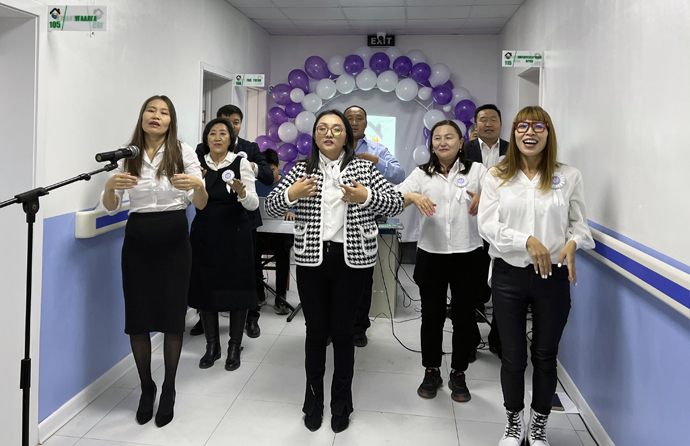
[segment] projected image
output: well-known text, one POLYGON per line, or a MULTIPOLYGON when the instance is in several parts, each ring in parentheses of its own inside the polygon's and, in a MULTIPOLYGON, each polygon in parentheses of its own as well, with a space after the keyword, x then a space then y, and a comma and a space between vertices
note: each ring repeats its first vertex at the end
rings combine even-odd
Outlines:
POLYGON ((367 121, 366 136, 374 141, 382 144, 388 148, 394 158, 396 155, 395 151, 396 131, 396 117, 367 115, 367 121))

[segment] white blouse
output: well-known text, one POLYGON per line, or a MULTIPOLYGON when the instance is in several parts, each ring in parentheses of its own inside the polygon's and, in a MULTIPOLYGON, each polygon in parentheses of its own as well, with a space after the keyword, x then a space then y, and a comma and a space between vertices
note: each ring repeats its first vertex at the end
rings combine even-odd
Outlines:
POLYGON ((560 252, 566 243, 572 240, 576 242, 578 249, 594 249, 594 241, 588 226, 585 210, 584 191, 581 173, 574 167, 562 165, 555 170, 551 188, 546 193, 539 189, 539 173, 530 181, 521 170, 507 183, 499 187, 503 180, 494 176, 495 168, 492 168, 486 176, 478 212, 479 229, 480 235, 490 243, 489 255, 493 258, 500 258, 514 267, 526 267, 532 263, 532 259, 526 247, 527 240, 531 235, 541 242, 550 252, 552 264, 558 263, 560 252))
POLYGON ((469 214, 469 208, 472 198, 465 192, 481 193, 482 186, 487 170, 482 163, 473 162, 467 175, 461 173, 465 166, 457 160, 450 170, 447 178, 439 173, 435 173, 430 177, 420 168, 416 168, 400 185, 396 186, 397 190, 404 194, 411 193, 418 193, 424 195, 436 204, 435 212, 432 216, 420 215, 421 223, 421 234, 418 243, 419 248, 431 253, 444 254, 469 252, 483 246, 483 242, 478 232, 477 217, 469 214))
MULTIPOLYGON (((191 203, 194 194, 194 190, 184 191, 175 189, 166 176, 156 177, 156 172, 163 159, 163 153, 167 149, 165 142, 150 161, 144 150, 142 156, 143 160, 138 184, 134 188, 127 190, 130 201, 130 213, 141 212, 158 212, 180 210, 186 209, 191 203)), ((184 166, 184 173, 202 178, 200 164, 194 149, 187 144, 180 141, 184 166)), ((125 190, 116 190, 115 192, 118 203, 116 208, 111 211, 106 210, 109 215, 116 215, 120 210, 125 190)), ((123 172, 124 160, 120 159, 118 163, 118 167, 110 172, 111 176, 123 172)), ((104 191, 101 195, 101 206, 103 206, 104 191)))
MULTIPOLYGON (((238 196, 237 198, 246 210, 252 211, 257 209, 259 205, 259 199, 255 187, 255 175, 250 163, 247 159, 242 157, 240 164, 240 180, 244 185, 246 189, 246 195, 244 199, 238 196)), ((217 167, 210 154, 205 154, 204 158, 210 170, 216 171, 230 165, 239 155, 229 152, 217 167)), ((226 183, 226 189, 230 195, 234 193, 230 185, 226 183)), ((204 184, 205 187, 205 179, 204 184)))

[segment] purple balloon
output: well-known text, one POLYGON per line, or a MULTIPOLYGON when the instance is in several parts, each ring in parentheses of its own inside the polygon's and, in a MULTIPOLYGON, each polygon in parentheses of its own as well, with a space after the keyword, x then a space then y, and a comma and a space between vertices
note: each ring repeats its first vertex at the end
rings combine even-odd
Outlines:
POLYGON ((432 88, 430 83, 429 80, 426 80, 420 83, 423 86, 432 88))
POLYGON ((285 106, 285 114, 290 118, 295 118, 303 109, 302 105, 299 103, 294 103, 294 102, 285 106))
POLYGON ((413 64, 409 57, 405 56, 400 56, 394 60, 392 68, 394 72, 400 76, 407 76, 412 68, 413 64))
POLYGON ((369 63, 370 68, 378 75, 389 69, 390 65, 390 59, 388 55, 384 52, 377 52, 371 56, 369 63))
POLYGON ((291 161, 292 162, 286 162, 284 165, 282 170, 284 175, 288 174, 291 169, 296 165, 296 163, 291 161))
POLYGON ((334 80, 335 80, 340 76, 332 73, 329 74, 329 79, 334 80))
POLYGON ((284 143, 279 147, 277 151, 279 159, 285 161, 292 161, 296 158, 298 153, 297 149, 295 145, 290 143, 284 143))
POLYGON ((450 80, 449 80, 444 84, 442 84, 452 90, 453 88, 454 90, 454 85, 452 81, 450 80))
POLYGON ((304 133, 298 136, 295 142, 296 147, 299 153, 303 155, 307 155, 311 153, 312 147, 312 135, 304 133))
POLYGON ((305 94, 309 92, 309 82, 307 74, 302 70, 298 69, 294 69, 289 73, 288 77, 288 81, 289 85, 293 88, 299 88, 303 90, 305 94))
POLYGON ((327 66, 327 62, 322 58, 318 56, 310 56, 305 62, 305 70, 308 75, 312 78, 316 80, 320 80, 329 77, 329 72, 327 66))
POLYGON ((262 152, 269 148, 274 150, 278 150, 277 149, 276 145, 270 137, 265 135, 261 135, 256 138, 255 141, 259 147, 262 152))
POLYGON ((364 68, 364 62, 362 58, 358 55, 350 55, 345 58, 344 65, 344 71, 350 75, 355 76, 361 72, 364 68))
POLYGON ((269 109, 267 114, 268 118, 271 122, 279 125, 283 123, 288 121, 289 119, 287 115, 283 109, 279 107, 273 107, 269 109))
POLYGON ((444 85, 440 85, 433 88, 432 93, 432 98, 437 104, 441 105, 445 105, 451 102, 452 98, 453 98, 453 94, 451 89, 444 85))
POLYGON ((423 133, 424 137, 428 139, 430 136, 430 130, 428 128, 424 127, 423 129, 423 133))
POLYGON ((290 95, 291 87, 286 84, 278 84, 273 87, 271 95, 275 103, 279 105, 286 105, 291 102, 290 95))
POLYGON ((431 75, 431 69, 429 65, 425 63, 421 62, 414 65, 410 72, 410 77, 417 82, 420 83, 427 81, 431 75))
POLYGON ((267 132, 267 134, 269 138, 273 141, 277 143, 281 141, 281 140, 279 136, 278 130, 280 126, 281 125, 273 123, 268 127, 267 132))
POLYGON ((455 107, 454 112, 456 119, 463 121, 463 122, 468 121, 473 117, 476 109, 476 105, 470 100, 463 100, 458 102, 455 107))

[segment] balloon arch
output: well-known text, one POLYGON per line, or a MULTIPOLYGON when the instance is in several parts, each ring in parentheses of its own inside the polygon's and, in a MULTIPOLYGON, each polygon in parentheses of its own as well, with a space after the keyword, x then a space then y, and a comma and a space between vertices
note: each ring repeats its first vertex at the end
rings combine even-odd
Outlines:
POLYGON ((313 126, 316 118, 315 114, 326 104, 337 97, 348 94, 356 89, 367 91, 376 88, 383 92, 394 92, 401 101, 415 101, 427 111, 423 118, 423 132, 428 144, 418 146, 413 153, 414 162, 422 164, 429 160, 428 143, 431 128, 438 122, 447 118, 445 113, 453 112, 455 120, 467 140, 466 129, 470 126, 476 107, 467 88, 455 87, 450 80, 450 69, 443 63, 429 65, 424 54, 419 50, 413 50, 404 55, 397 47, 390 47, 384 52, 374 53, 368 46, 362 46, 346 57, 334 55, 327 62, 319 56, 311 56, 305 61, 304 70, 294 69, 288 74, 288 84, 277 84, 269 91, 273 100, 278 106, 269 109, 267 115, 271 123, 267 130, 267 134, 257 137, 255 141, 263 151, 269 148, 276 150, 281 160, 286 162, 282 170, 286 173, 295 165, 295 160, 300 156, 306 156, 311 152, 313 126), (433 107, 439 105, 441 110, 433 107))

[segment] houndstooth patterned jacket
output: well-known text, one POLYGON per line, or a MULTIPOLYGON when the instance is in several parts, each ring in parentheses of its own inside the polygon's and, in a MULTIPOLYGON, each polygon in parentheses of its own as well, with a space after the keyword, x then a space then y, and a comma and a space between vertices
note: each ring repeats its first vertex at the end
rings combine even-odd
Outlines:
MULTIPOLYGON (((353 268, 364 268, 373 266, 376 260, 378 227, 374 215, 385 215, 390 217, 400 214, 404 209, 404 198, 380 173, 371 162, 354 157, 341 174, 342 183, 352 186, 352 179, 369 188, 371 195, 368 205, 364 207, 355 203, 348 203, 345 221, 345 239, 344 248, 346 265, 353 268)), ((318 188, 316 196, 299 199, 295 205, 294 248, 296 264, 303 266, 318 266, 322 263, 323 255, 321 207, 324 173, 317 167, 310 175, 317 177, 318 188)), ((306 174, 307 162, 300 162, 290 170, 287 176, 273 190, 265 200, 265 209, 267 214, 275 218, 282 218, 289 208, 285 192, 291 185, 306 174)))

